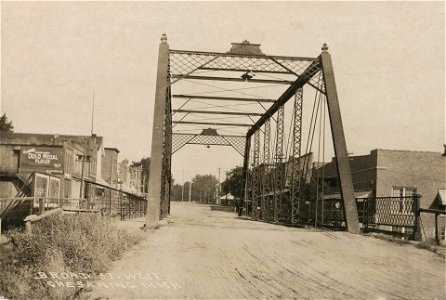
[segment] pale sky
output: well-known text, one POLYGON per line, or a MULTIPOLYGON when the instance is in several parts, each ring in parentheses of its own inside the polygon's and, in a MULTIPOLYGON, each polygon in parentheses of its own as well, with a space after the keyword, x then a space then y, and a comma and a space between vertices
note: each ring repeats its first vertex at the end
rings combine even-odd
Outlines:
MULTIPOLYGON (((16 132, 51 133, 89 135, 91 128, 91 104, 94 93, 95 101, 94 133, 104 137, 105 147, 117 147, 120 151, 120 159, 138 160, 150 154, 153 105, 155 87, 158 47, 161 34, 166 33, 172 49, 227 52, 231 42, 240 42, 246 39, 253 43, 260 43, 263 52, 272 55, 305 56, 317 57, 323 42, 328 43, 333 62, 348 150, 356 155, 365 154, 376 148, 442 152, 445 139, 445 8, 443 2, 209 2, 7 2, 1 1, 1 113, 6 112, 14 124, 16 132)), ((218 168, 222 167, 222 173, 243 162, 241 156, 228 147, 187 146, 175 154, 172 167, 175 180, 180 183, 191 178, 196 173, 218 175, 218 168)))

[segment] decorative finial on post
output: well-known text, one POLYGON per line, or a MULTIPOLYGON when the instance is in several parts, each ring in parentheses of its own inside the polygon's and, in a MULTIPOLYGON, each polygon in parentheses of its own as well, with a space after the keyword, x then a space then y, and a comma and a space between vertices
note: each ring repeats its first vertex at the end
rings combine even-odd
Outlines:
POLYGON ((164 32, 161 37, 161 42, 167 42, 167 36, 164 32))
POLYGON ((328 47, 327 43, 324 43, 321 49, 323 52, 328 52, 328 47))

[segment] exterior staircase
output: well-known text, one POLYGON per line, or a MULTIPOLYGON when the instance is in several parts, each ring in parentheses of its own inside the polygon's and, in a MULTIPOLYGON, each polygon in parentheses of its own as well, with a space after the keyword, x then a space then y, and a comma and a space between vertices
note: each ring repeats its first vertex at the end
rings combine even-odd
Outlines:
POLYGON ((33 205, 33 199, 25 199, 32 196, 32 186, 33 182, 34 174, 30 174, 28 178, 25 178, 17 173, 5 172, 0 172, 0 181, 5 182, 11 182, 15 187, 18 192, 14 198, 4 199, 0 199, 0 217, 2 220, 2 227, 23 222, 23 219, 28 215, 32 213, 33 205))

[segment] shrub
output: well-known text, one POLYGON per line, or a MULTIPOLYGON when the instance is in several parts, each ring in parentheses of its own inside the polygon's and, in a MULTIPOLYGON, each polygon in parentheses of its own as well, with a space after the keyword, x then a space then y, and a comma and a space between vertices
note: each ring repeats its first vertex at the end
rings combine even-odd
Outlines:
POLYGON ((0 296, 18 299, 67 299, 74 298, 79 289, 68 289, 52 288, 40 280, 34 279, 38 272, 55 272, 59 273, 64 272, 95 274, 105 272, 109 263, 119 258, 124 251, 141 240, 143 236, 143 232, 130 232, 118 228, 114 220, 99 215, 83 214, 79 215, 55 215, 41 220, 33 225, 31 234, 19 230, 13 231, 10 235, 13 247, 11 251, 0 254, 0 296))

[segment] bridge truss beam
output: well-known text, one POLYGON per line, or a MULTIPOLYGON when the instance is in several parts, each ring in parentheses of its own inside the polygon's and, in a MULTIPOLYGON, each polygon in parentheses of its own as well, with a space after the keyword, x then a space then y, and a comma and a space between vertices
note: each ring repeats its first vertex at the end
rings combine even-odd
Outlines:
MULTIPOLYGON (((283 137, 281 133, 283 130, 281 116, 281 112, 286 102, 308 83, 315 80, 316 74, 321 73, 323 80, 323 85, 315 84, 319 87, 317 90, 324 94, 327 100, 328 112, 330 122, 336 161, 336 166, 340 184, 340 188, 346 225, 349 232, 356 233, 360 232, 355 199, 354 198, 353 187, 345 139, 337 94, 331 57, 327 50, 329 49, 324 44, 323 50, 318 59, 313 61, 297 79, 278 99, 248 131, 246 136, 247 141, 276 113, 278 113, 278 118, 276 126, 276 151, 274 180, 275 182, 272 194, 274 200, 273 215, 273 220, 278 221, 280 216, 283 191, 282 171, 280 170, 283 164, 280 163, 281 146, 283 137)), ((291 214, 292 222, 296 222, 298 211, 298 198, 300 193, 299 188, 295 186, 296 182, 293 182, 292 186, 291 205, 291 214)), ((295 128, 293 133, 294 143, 294 150, 298 151, 296 143, 300 143, 300 129, 299 125, 301 118, 295 114, 294 119, 295 128)), ((248 157, 249 152, 245 151, 245 161, 250 159, 248 157)), ((243 167, 247 168, 249 164, 245 163, 243 167)))
POLYGON ((257 102, 255 103, 262 102, 272 103, 276 101, 273 99, 257 98, 237 97, 233 97, 213 96, 193 95, 172 95, 172 98, 200 99, 211 100, 219 101, 222 100, 232 101, 251 102, 257 102))
POLYGON ((260 116, 264 115, 262 113, 248 112, 244 112, 224 111, 218 111, 200 110, 196 110, 178 109, 174 109, 176 110, 171 110, 175 113, 186 113, 205 114, 214 114, 229 115, 248 116, 260 116))
POLYGON ((301 88, 297 90, 295 96, 294 109, 293 132, 293 137, 292 135, 293 143, 292 173, 291 194, 290 196, 291 200, 290 220, 292 224, 296 223, 298 219, 299 205, 301 198, 301 188, 303 184, 304 177, 302 175, 304 168, 301 168, 301 145, 302 123, 303 95, 303 89, 301 88))
POLYGON ((228 126, 235 127, 233 126, 242 127, 251 127, 252 125, 253 124, 241 123, 235 123, 217 122, 213 122, 209 121, 207 122, 189 121, 172 121, 172 123, 177 124, 183 124, 202 125, 211 125, 228 126))
MULTIPOLYGON (((251 203, 254 210, 258 204, 258 198, 262 201, 261 218, 267 217, 270 206, 272 210, 272 220, 279 221, 282 208, 282 198, 285 191, 285 182, 283 149, 284 117, 284 105, 292 96, 300 97, 301 90, 305 85, 309 85, 326 96, 329 116, 340 184, 347 229, 351 232, 359 233, 359 226, 348 158, 331 58, 326 45, 318 58, 290 57, 246 54, 169 50, 167 39, 163 34, 159 49, 157 80, 155 96, 155 112, 153 120, 153 129, 147 217, 146 224, 149 228, 154 228, 160 219, 169 214, 171 161, 174 144, 173 124, 221 125, 226 126, 250 127, 245 138, 243 155, 244 159, 243 166, 244 170, 245 204, 252 196, 251 203), (172 121, 171 85, 182 79, 194 80, 233 81, 244 81, 248 83, 264 82, 290 85, 286 90, 256 121, 252 120, 254 124, 186 121, 172 121), (247 75, 251 72, 263 73, 291 74, 298 78, 294 81, 282 80, 254 79, 247 75), (192 73, 199 70, 248 72, 240 78, 230 77, 206 76, 192 73), (275 156, 271 159, 269 120, 277 113, 275 143, 275 156), (263 127, 264 152, 262 168, 260 166, 260 133, 263 127), (253 140, 253 172, 249 172, 249 168, 252 136, 253 140), (255 171, 267 169, 267 174, 263 173, 261 179, 255 171), (321 74, 324 84, 320 86, 317 74, 321 74), (274 176, 273 184, 268 176, 274 176), (269 195, 263 192, 269 188, 269 195), (275 170, 268 170, 272 165, 275 170), (254 194, 247 193, 250 189, 254 194)), ((293 137, 293 158, 298 157, 296 165, 300 166, 301 116, 298 106, 295 102, 293 137)), ((191 95, 189 100, 193 98, 220 101, 271 102, 267 99, 191 95)), ((289 197, 294 211, 291 215, 292 222, 296 220, 299 209, 296 209, 296 198, 289 197)), ((300 195, 296 191, 296 180, 292 180, 291 192, 292 196, 300 195)), ((301 177, 300 171, 293 165, 293 176, 301 177)), ((178 94, 174 98, 186 98, 190 96, 178 94)), ((300 112, 302 107, 302 98, 299 98, 300 112)))
POLYGON ((254 135, 253 159, 252 178, 252 184, 251 188, 252 192, 252 215, 256 220, 259 216, 259 212, 257 211, 259 196, 260 198, 260 171, 259 167, 260 151, 260 131, 257 131, 254 135))
POLYGON ((169 105, 168 107, 170 93, 169 86, 170 79, 169 68, 169 47, 167 43, 167 38, 164 34, 159 45, 158 66, 155 97, 152 138, 151 151, 150 176, 148 191, 148 201, 146 217, 146 228, 153 229, 157 227, 160 219, 164 217, 164 212, 160 211, 165 207, 164 203, 169 201, 168 196, 169 189, 166 185, 166 166, 170 176, 169 161, 166 161, 166 156, 170 156, 168 148, 169 142, 169 136, 171 128, 167 127, 170 119, 169 105))
POLYGON ((267 221, 268 217, 268 200, 267 193, 270 189, 269 181, 268 179, 270 171, 270 166, 269 168, 270 160, 270 139, 271 127, 270 120, 267 120, 264 125, 263 154, 263 158, 261 182, 262 186, 261 211, 261 218, 267 221))
POLYGON ((280 214, 282 207, 282 201, 283 195, 282 191, 284 187, 284 173, 283 175, 284 168, 283 164, 284 158, 283 148, 284 140, 284 106, 280 106, 278 110, 276 128, 275 166, 275 171, 274 175, 275 181, 273 198, 274 196, 274 215, 273 219, 275 223, 279 221, 280 214))
POLYGON ((245 140, 246 140, 245 136, 231 135, 213 135, 195 134, 177 133, 173 133, 172 136, 173 140, 172 147, 172 154, 173 154, 180 150, 184 146, 188 144, 203 145, 231 146, 235 150, 242 156, 244 155, 245 140))

